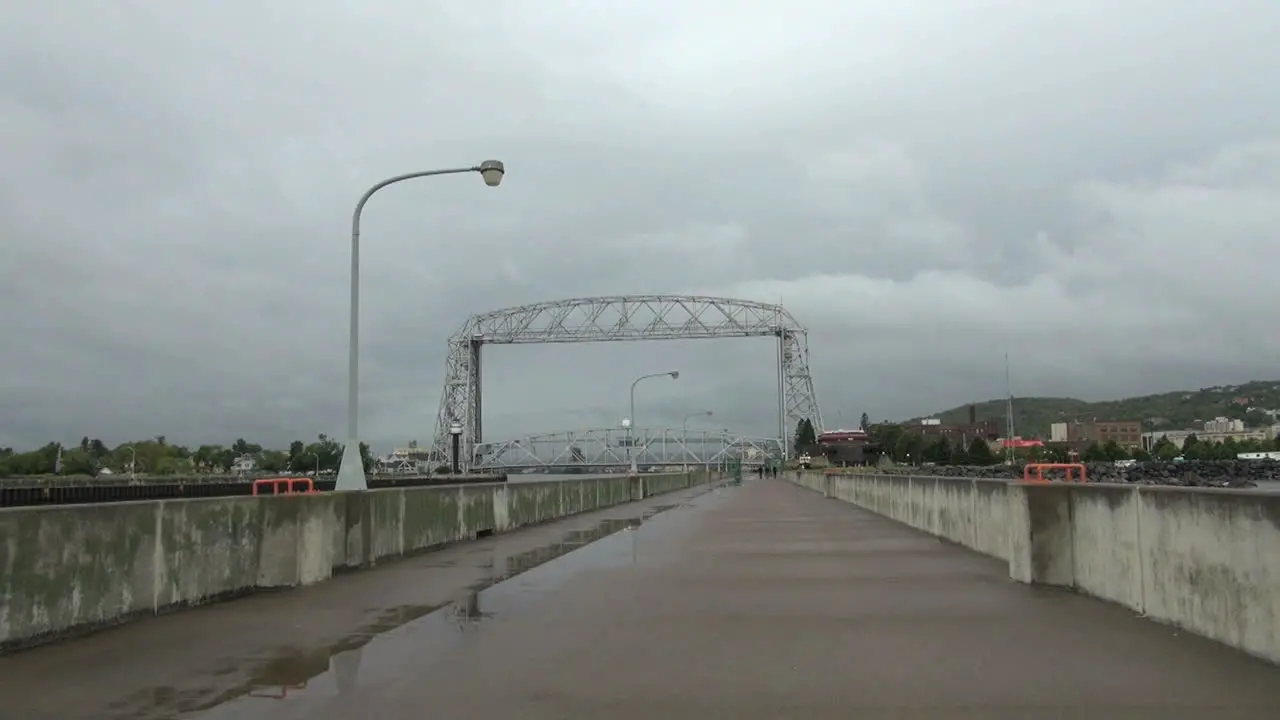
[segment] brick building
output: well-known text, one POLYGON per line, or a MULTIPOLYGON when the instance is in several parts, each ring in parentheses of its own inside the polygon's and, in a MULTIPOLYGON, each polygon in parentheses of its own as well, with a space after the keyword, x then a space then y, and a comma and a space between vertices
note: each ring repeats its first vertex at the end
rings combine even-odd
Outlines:
POLYGON ((991 443, 1004 435, 1004 421, 999 419, 989 419, 978 421, 976 417, 976 406, 970 405, 969 410, 969 421, 965 423, 944 424, 936 419, 926 419, 914 424, 903 424, 904 431, 921 436, 927 441, 939 438, 945 438, 951 446, 968 447, 974 440, 979 438, 991 443))
POLYGON ((1093 443, 1105 444, 1112 441, 1124 448, 1136 448, 1142 446, 1142 425, 1140 421, 1104 421, 1095 420, 1084 422, 1073 422, 1055 423, 1050 427, 1050 442, 1065 443, 1075 446, 1086 445, 1093 443))

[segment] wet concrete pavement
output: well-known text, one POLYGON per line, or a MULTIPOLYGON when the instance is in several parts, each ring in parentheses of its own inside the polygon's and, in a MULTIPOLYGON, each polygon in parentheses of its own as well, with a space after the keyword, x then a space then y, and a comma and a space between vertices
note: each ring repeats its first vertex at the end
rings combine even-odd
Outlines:
POLYGON ((331 656, 348 657, 347 652, 414 621, 416 626, 459 628, 455 618, 474 602, 476 592, 622 529, 639 524, 659 512, 708 491, 699 487, 466 543, 380 564, 377 568, 341 574, 326 583, 292 590, 262 593, 227 602, 137 620, 83 637, 0 655, 0 720, 155 720, 200 716, 200 712, 242 697, 269 697, 287 692, 290 702, 303 695, 303 687, 331 666, 331 656))
POLYGON ((222 720, 305 718, 769 718, 1270 718, 1280 716, 1280 669, 1112 606, 1069 593, 1011 583, 1005 565, 780 480, 750 480, 744 486, 654 498, 643 512, 679 499, 681 504, 643 520, 626 508, 458 547, 298 591, 254 598, 148 621, 80 640, 0 659, 0 699, 0 718, 40 719, 177 717, 222 720), (494 557, 504 543, 517 568, 561 555, 476 593, 507 565, 494 557), (356 614, 351 606, 385 608, 382 615, 356 614), (484 557, 499 571, 485 573, 484 557))

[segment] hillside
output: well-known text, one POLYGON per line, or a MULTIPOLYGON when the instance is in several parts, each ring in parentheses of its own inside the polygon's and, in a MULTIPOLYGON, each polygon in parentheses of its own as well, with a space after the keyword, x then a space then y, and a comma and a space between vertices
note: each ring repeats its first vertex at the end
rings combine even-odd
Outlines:
MULTIPOLYGON (((1251 408, 1280 410, 1280 381, 1254 381, 1239 385, 1227 385, 1195 390, 1184 390, 1116 400, 1089 402, 1073 398, 1036 397, 1014 398, 1014 416, 1016 433, 1024 437, 1048 437, 1050 425, 1055 422, 1101 420, 1143 420, 1145 430, 1194 428, 1207 420, 1222 416, 1244 420, 1250 426, 1274 423, 1274 418, 1251 408), (1248 397, 1247 404, 1237 401, 1248 397)), ((1004 423, 1006 402, 1003 398, 976 402, 977 419, 997 419, 1004 423)), ((938 418, 944 423, 965 423, 968 419, 968 404, 946 410, 931 416, 938 418)))

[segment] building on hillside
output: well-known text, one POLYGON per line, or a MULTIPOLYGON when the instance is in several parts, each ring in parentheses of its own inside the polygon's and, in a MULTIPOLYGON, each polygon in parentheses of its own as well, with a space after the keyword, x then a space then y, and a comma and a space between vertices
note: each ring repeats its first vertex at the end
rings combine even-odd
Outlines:
POLYGON ((1224 417, 1217 417, 1212 420, 1204 422, 1204 430, 1209 433, 1231 433, 1244 432, 1246 428, 1243 420, 1231 419, 1224 417))
POLYGON ((962 446, 967 448, 975 439, 981 439, 989 443, 1000 438, 1004 434, 1003 420, 991 419, 978 421, 976 417, 976 406, 970 404, 968 422, 944 424, 937 418, 925 418, 916 423, 902 424, 903 431, 920 436, 927 441, 941 438, 946 439, 951 446, 962 446))
POLYGON ((1095 420, 1084 422, 1079 421, 1055 423, 1050 426, 1050 442, 1067 444, 1073 446, 1088 445, 1094 443, 1105 444, 1112 441, 1124 448, 1134 448, 1141 447, 1143 443, 1142 425, 1140 421, 1104 421, 1095 420))
POLYGON ((1147 432, 1142 434, 1142 447, 1150 451, 1161 438, 1167 438, 1175 447, 1182 448, 1189 437, 1194 436, 1200 441, 1204 442, 1221 443, 1229 439, 1236 442, 1251 441, 1269 441, 1275 439, 1280 433, 1280 425, 1272 425, 1251 430, 1245 429, 1240 431, 1218 432, 1190 429, 1147 432))

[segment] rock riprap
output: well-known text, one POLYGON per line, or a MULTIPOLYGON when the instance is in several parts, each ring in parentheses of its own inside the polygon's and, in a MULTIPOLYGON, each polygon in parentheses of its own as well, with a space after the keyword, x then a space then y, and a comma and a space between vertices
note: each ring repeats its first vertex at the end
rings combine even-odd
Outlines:
MULTIPOLYGON (((1127 466, 1118 466, 1109 462, 1085 463, 1087 480, 1091 482, 1204 487, 1252 488, 1260 482, 1280 482, 1280 461, 1268 460, 1230 460, 1222 461, 1142 462, 1127 466)), ((1021 466, 993 465, 989 466, 921 466, 917 467, 893 466, 876 468, 874 472, 889 473, 999 479, 1021 479, 1024 473, 1021 466)), ((1059 479, 1063 477, 1062 471, 1045 471, 1045 478, 1059 479)))

